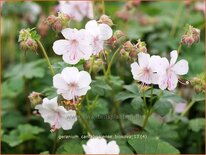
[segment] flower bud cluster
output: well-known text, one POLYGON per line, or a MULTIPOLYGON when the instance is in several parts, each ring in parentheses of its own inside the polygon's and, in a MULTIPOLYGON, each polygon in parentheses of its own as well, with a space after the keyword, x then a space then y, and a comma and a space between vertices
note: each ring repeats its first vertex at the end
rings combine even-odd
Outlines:
POLYGON ((59 32, 63 29, 69 26, 68 25, 68 24, 71 18, 66 14, 59 12, 58 11, 58 16, 50 15, 47 19, 47 23, 51 26, 54 31, 59 32))
POLYGON ((131 60, 136 60, 137 58, 137 54, 141 52, 147 53, 145 52, 147 52, 146 43, 141 41, 142 40, 138 40, 137 44, 135 45, 134 45, 129 41, 128 41, 123 44, 123 48, 121 49, 120 53, 123 57, 133 59, 131 60))
POLYGON ((18 40, 20 43, 20 49, 24 51, 30 50, 35 51, 38 49, 38 45, 36 41, 33 37, 35 37, 35 36, 31 34, 31 31, 33 30, 29 29, 22 29, 19 34, 19 40, 18 40))
POLYGON ((206 81, 205 74, 203 73, 196 76, 197 77, 192 78, 191 83, 191 84, 194 88, 197 93, 203 92, 204 91, 206 87, 204 86, 206 86, 205 79, 206 81))
POLYGON ((187 44, 185 45, 189 46, 195 43, 199 42, 200 36, 200 31, 199 29, 192 27, 194 26, 188 25, 186 26, 186 30, 184 34, 185 35, 183 35, 181 40, 182 44, 187 44))

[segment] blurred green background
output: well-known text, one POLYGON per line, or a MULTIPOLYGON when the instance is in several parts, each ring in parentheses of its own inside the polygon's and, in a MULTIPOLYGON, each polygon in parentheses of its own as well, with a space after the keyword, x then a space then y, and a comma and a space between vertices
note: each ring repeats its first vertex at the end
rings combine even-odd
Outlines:
MULTIPOLYGON (((2 141, 2 153, 38 153, 46 151, 51 152, 54 135, 49 132, 49 125, 44 123, 43 120, 33 114, 27 97, 33 91, 42 92, 47 95, 51 95, 52 78, 41 53, 37 53, 30 51, 25 53, 19 49, 18 38, 19 31, 23 28, 31 28, 36 27, 41 36, 41 40, 53 64, 59 65, 58 62, 61 61, 61 57, 55 55, 52 49, 52 43, 60 37, 43 22, 47 16, 49 16, 58 2, 54 1, 48 1, 46 2, 35 2, 31 4, 23 2, 5 2, 1 7, 1 36, 2 40, 1 47, 2 61, 1 59, 2 71, 2 125, 1 129, 2 141)), ((168 57, 170 51, 177 49, 184 31, 184 27, 189 24, 201 30, 200 42, 190 47, 183 46, 179 57, 188 60, 190 69, 185 78, 190 79, 198 74, 203 73, 205 64, 204 41, 205 27, 204 22, 204 12, 196 7, 204 2, 196 0, 189 3, 178 1, 143 1, 137 6, 125 12, 124 7, 126 2, 105 2, 106 14, 110 16, 114 23, 113 30, 122 30, 134 44, 139 39, 146 42, 149 53, 168 57)), ((179 128, 178 133, 178 139, 166 139, 178 148, 181 153, 204 153, 204 126, 196 131, 188 129, 188 126, 183 123, 179 128)), ((133 80, 131 76, 129 63, 121 59, 115 63, 112 69, 112 73, 120 78, 126 84, 130 84, 133 80)), ((204 118, 205 109, 204 105, 204 101, 201 100, 191 111, 188 117, 190 119, 199 117, 204 118)), ((79 124, 75 124, 75 127, 68 133, 73 134, 79 134, 83 132, 79 124)), ((88 19, 84 19, 81 23, 72 22, 71 27, 83 28, 88 19)), ((100 18, 101 2, 96 2, 96 19, 100 18)), ((116 129, 117 124, 109 121, 108 127, 114 126, 112 131, 107 134, 113 134, 118 131, 116 129)), ((100 123, 98 132, 102 133, 108 133, 103 131, 106 125, 101 126, 100 123)), ((121 110, 123 112, 129 110, 130 108, 126 103, 121 110)), ((101 112, 104 109, 105 115, 109 111, 104 107, 99 107, 101 112)), ((169 134, 174 131, 170 128, 165 134, 169 134)), ((57 153, 62 153, 61 150, 57 153)))

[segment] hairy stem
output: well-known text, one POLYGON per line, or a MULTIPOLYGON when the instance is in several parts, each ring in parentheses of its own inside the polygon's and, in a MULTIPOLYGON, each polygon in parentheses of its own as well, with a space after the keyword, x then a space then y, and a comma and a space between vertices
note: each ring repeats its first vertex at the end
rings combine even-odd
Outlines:
POLYGON ((38 45, 42 52, 46 60, 51 73, 54 77, 55 73, 52 67, 48 56, 42 44, 39 40, 36 40, 38 45))
POLYGON ((108 67, 105 74, 105 78, 107 81, 111 68, 111 67, 116 56, 122 47, 120 46, 114 53, 108 65, 108 67))
POLYGON ((93 132, 89 126, 87 122, 84 118, 82 114, 81 115, 81 111, 77 109, 76 112, 77 110, 77 115, 79 116, 84 127, 87 131, 89 135, 93 135, 93 132))
POLYGON ((105 12, 105 4, 104 0, 102 0, 102 13, 104 16, 105 12))

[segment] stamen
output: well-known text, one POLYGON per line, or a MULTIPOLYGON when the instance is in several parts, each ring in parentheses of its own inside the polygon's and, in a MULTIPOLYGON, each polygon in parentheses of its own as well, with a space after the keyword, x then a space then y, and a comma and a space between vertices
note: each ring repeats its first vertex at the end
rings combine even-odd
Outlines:
POLYGON ((183 85, 189 85, 190 83, 190 82, 186 80, 187 81, 183 81, 180 79, 177 80, 183 85))

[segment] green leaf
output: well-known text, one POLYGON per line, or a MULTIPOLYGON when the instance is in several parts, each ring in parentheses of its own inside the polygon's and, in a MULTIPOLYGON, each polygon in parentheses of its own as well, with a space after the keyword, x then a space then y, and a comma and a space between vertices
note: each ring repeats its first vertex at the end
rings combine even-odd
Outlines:
POLYGON ((119 101, 123 101, 130 98, 134 98, 138 95, 132 94, 129 92, 121 92, 119 93, 115 96, 115 100, 119 101))
POLYGON ((4 142, 5 142, 12 147, 16 146, 20 144, 25 141, 29 140, 36 139, 36 135, 44 131, 44 129, 38 127, 32 126, 29 124, 25 124, 23 125, 19 125, 17 129, 12 130, 8 135, 3 135, 2 140, 4 142))
POLYGON ((69 141, 60 146, 56 152, 58 154, 82 154, 84 153, 83 150, 82 146, 80 142, 81 141, 75 140, 69 140, 69 141))
POLYGON ((136 94, 138 94, 138 88, 136 84, 131 84, 133 85, 124 85, 123 88, 124 88, 130 92, 136 94))
POLYGON ((16 77, 15 76, 9 79, 4 82, 3 81, 2 88, 2 97, 5 98, 9 98, 7 97, 12 98, 18 96, 21 92, 22 94, 23 88, 24 83, 22 78, 16 77))
POLYGON ((42 67, 42 66, 45 62, 45 60, 37 60, 39 61, 35 61, 23 64, 19 64, 11 68, 9 71, 5 73, 5 77, 8 78, 12 78, 14 77, 30 79, 35 78, 40 78, 44 77, 45 73, 45 71, 42 67))
POLYGON ((193 99, 193 100, 197 102, 204 101, 205 101, 205 93, 200 93, 196 95, 193 99))
POLYGON ((167 100, 163 98, 161 98, 155 103, 154 107, 155 111, 156 112, 162 116, 165 116, 168 112, 169 114, 169 112, 172 107, 171 103, 167 100))
POLYGON ((96 77, 96 80, 93 80, 91 84, 91 89, 93 94, 103 96, 106 92, 107 91, 111 91, 112 89, 104 80, 102 77, 96 77))
POLYGON ((131 103, 132 107, 136 110, 138 110, 143 107, 143 101, 141 97, 138 96, 134 98, 131 103))
POLYGON ((96 101, 97 102, 91 105, 92 107, 92 112, 93 110, 92 115, 93 117, 97 117, 101 115, 107 114, 108 112, 108 102, 105 100, 103 99, 99 99, 96 101))
POLYGON ((189 127, 191 130, 195 132, 199 132, 200 130, 204 129, 205 125, 205 119, 203 118, 195 118, 189 121, 189 127))
POLYGON ((143 138, 132 138, 128 140, 129 144, 133 147, 138 154, 179 154, 180 152, 174 147, 168 143, 156 137, 148 137, 150 136, 143 138))

